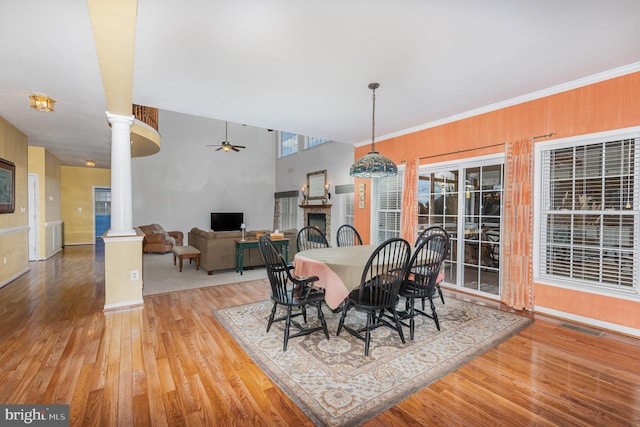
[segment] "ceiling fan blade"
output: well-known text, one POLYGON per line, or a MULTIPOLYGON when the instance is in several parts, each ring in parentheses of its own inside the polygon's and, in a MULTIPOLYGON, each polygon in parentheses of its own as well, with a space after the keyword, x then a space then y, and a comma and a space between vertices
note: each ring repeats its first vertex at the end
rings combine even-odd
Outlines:
POLYGON ((223 149, 223 147, 220 147, 215 150, 213 151, 219 151, 223 149))
POLYGON ((233 146, 237 148, 243 148, 241 149, 247 148, 245 146, 235 145, 233 146))
POLYGON ((231 149, 237 152, 241 151, 235 147, 237 146, 231 146, 231 149))

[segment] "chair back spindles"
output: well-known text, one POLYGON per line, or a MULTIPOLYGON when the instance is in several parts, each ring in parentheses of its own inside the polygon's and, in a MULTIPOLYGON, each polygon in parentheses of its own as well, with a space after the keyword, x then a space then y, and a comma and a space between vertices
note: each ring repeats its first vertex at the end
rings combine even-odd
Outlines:
POLYGON ((380 306, 388 307, 394 305, 397 299, 398 292, 406 271, 411 251, 408 243, 404 239, 396 238, 388 240, 377 248, 368 260, 362 275, 360 289, 360 299, 363 300, 366 294, 370 296, 372 302, 380 306))
POLYGON ((319 279, 315 276, 305 277, 294 277, 291 273, 291 268, 268 236, 262 234, 258 240, 258 246, 266 268, 271 287, 271 299, 273 303, 273 307, 267 323, 267 331, 268 333, 273 323, 279 321, 285 321, 283 351, 286 351, 289 339, 322 330, 328 340, 329 338, 328 330, 322 309, 324 298, 324 290, 314 288, 313 284, 319 279), (322 325, 313 327, 305 326, 293 319, 301 315, 303 319, 303 324, 307 324, 307 306, 314 306, 322 325), (287 310, 285 315, 275 318, 278 305, 285 306, 287 310), (299 330, 295 333, 290 335, 290 329, 292 325, 299 330), (299 312, 293 313, 293 309, 299 309, 299 312))
POLYGON ((344 224, 338 228, 336 235, 336 242, 338 247, 347 246, 351 246, 362 245, 362 239, 360 235, 356 229, 352 226, 348 224, 344 224))
POLYGON ((433 299, 437 291, 437 278, 441 270, 442 264, 449 249, 449 241, 446 235, 439 233, 433 233, 422 240, 414 252, 405 273, 405 277, 400 288, 399 295, 405 298, 407 310, 403 316, 403 320, 409 319, 410 339, 414 340, 415 318, 418 315, 423 315, 434 320, 437 329, 440 330, 440 325, 433 299), (421 299, 423 303, 422 310, 415 308, 415 299, 421 299), (429 300, 431 310, 430 314, 425 311, 424 303, 425 299, 429 300))
POLYGON ((316 226, 304 226, 298 233, 296 242, 298 252, 305 250, 312 249, 320 248, 329 247, 329 244, 325 234, 316 226))
POLYGON ((359 287, 351 292, 344 302, 344 307, 337 331, 338 336, 343 327, 352 335, 364 341, 364 354, 368 357, 372 330, 382 326, 387 326, 396 330, 402 342, 405 342, 400 316, 396 310, 399 291, 405 275, 411 253, 411 246, 406 240, 399 238, 391 238, 377 247, 368 260, 363 271, 359 287), (367 325, 357 328, 345 324, 346 317, 351 309, 367 311, 367 325), (393 323, 387 321, 383 315, 385 311, 391 311, 393 323))

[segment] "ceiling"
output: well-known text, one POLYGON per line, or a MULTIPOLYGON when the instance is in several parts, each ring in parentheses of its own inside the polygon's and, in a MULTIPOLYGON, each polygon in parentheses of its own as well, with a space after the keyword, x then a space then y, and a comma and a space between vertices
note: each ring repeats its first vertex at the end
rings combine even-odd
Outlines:
MULTIPOLYGON (((172 111, 336 140, 356 145, 367 142, 371 135, 371 92, 367 87, 370 82, 380 82, 376 95, 376 139, 413 130, 488 106, 518 99, 564 84, 620 69, 624 72, 640 70, 640 0, 483 0, 399 0, 395 1, 351 0, 302 1, 298 0, 138 0, 132 102, 172 111)), ((66 165, 82 165, 85 159, 95 159, 99 167, 110 167, 110 133, 105 116, 106 102, 87 2, 74 0, 29 0, 5 2, 0 7, 0 115, 28 135, 30 145, 45 147, 66 165), (29 108, 28 97, 32 93, 46 94, 57 100, 55 113, 41 113, 29 108)))

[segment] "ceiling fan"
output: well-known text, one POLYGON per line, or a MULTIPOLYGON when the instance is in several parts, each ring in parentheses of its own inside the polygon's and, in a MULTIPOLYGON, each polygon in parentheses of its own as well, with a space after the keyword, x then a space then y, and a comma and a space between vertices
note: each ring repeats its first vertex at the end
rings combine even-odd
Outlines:
POLYGON ((238 152, 242 149, 247 148, 244 146, 238 145, 234 145, 229 142, 228 141, 228 122, 225 121, 225 140, 220 144, 208 145, 206 146, 219 147, 215 151, 223 150, 223 151, 227 152, 232 150, 238 152))

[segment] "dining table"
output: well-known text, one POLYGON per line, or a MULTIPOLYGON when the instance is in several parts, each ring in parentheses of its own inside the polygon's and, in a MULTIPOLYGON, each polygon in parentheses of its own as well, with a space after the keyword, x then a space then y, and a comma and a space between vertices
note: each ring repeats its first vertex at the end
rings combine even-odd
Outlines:
POLYGON ((295 254, 293 263, 295 274, 299 276, 317 276, 319 280, 313 285, 325 288, 325 301, 330 308, 335 309, 340 305, 352 290, 359 286, 365 265, 376 248, 376 245, 360 245, 356 246, 329 247, 305 250, 295 254))
MULTIPOLYGON (((378 245, 358 245, 351 246, 318 248, 301 251, 295 254, 293 264, 295 274, 299 276, 317 276, 318 280, 314 285, 325 289, 325 301, 332 310, 338 308, 352 290, 360 285, 365 265, 378 245)), ((436 281, 440 281, 445 277, 441 271, 436 281)))

